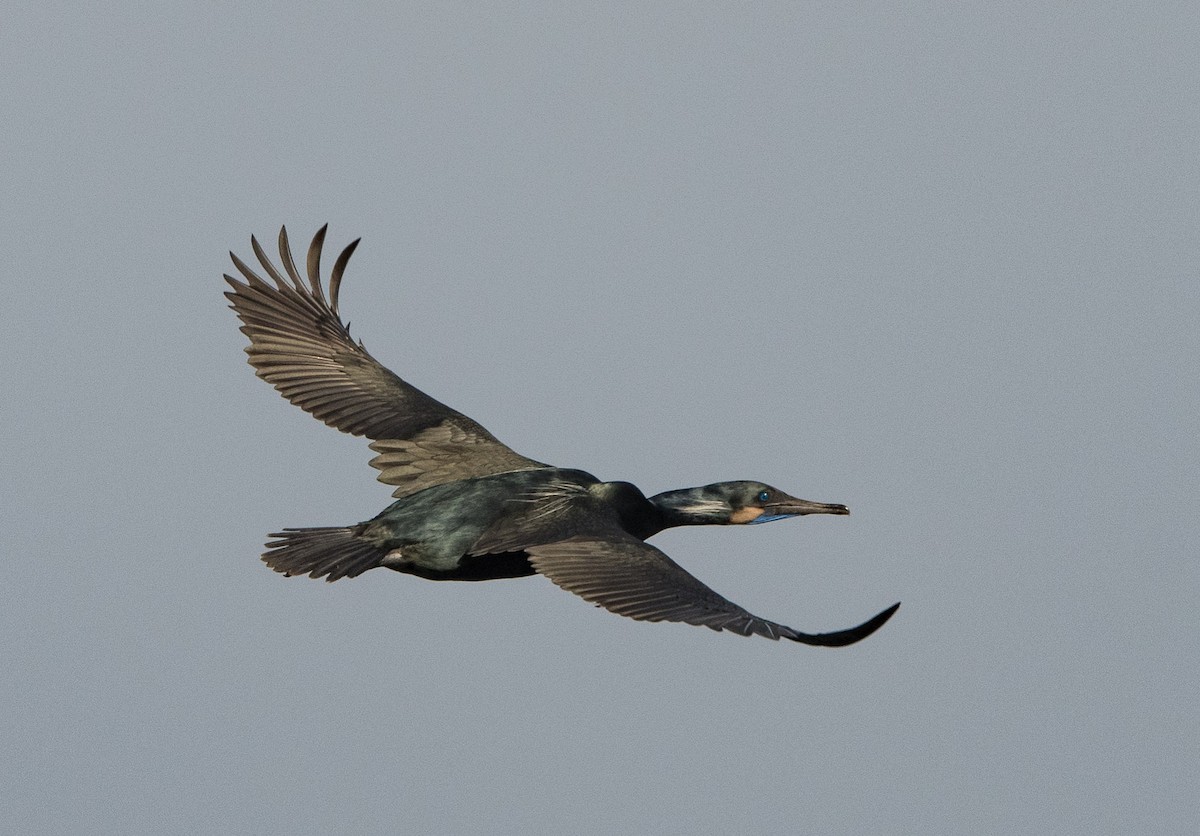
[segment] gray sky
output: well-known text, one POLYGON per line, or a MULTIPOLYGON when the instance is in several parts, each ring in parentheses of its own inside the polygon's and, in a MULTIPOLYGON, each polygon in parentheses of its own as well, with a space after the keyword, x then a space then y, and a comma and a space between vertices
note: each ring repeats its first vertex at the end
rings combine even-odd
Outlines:
POLYGON ((0 807, 13 832, 242 833, 1194 833, 1200 825, 1197 637, 1200 257, 1200 14, 1192 4, 1086 5, 631 4, 584 12, 550 4, 329 5, 259 4, 21 4, 0 24, 0 227, 8 263, 3 320, 3 548, 0 807), (854 515, 756 527, 669 531, 654 541, 704 581, 754 612, 810 632, 845 628, 902 599, 899 616, 861 646, 830 651, 619 619, 537 579, 442 585, 382 571, 332 585, 274 575, 256 559, 267 532, 289 525, 345 524, 373 517, 389 500, 362 443, 319 425, 254 378, 221 293, 229 248, 248 256, 251 232, 269 241, 284 222, 299 242, 328 220, 332 247, 363 236, 343 289, 342 309, 373 354, 413 382, 480 421, 521 453, 656 491, 726 479, 759 479, 813 500, 848 503, 854 515))

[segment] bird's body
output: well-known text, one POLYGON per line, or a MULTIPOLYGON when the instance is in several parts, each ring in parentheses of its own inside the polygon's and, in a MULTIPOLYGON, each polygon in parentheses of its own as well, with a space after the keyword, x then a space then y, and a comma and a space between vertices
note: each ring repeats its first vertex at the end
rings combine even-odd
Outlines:
POLYGON ((489 535, 497 543, 496 535, 519 530, 529 546, 540 540, 552 541, 568 508, 578 513, 589 498, 588 488, 601 484, 595 477, 581 471, 545 468, 490 475, 432 486, 397 500, 374 518, 351 529, 355 540, 370 544, 378 554, 363 570, 338 564, 318 567, 296 566, 296 573, 311 573, 315 567, 331 580, 358 574, 377 565, 433 580, 488 580, 537 574, 524 551, 481 547, 489 535))
POLYGON ((878 629, 896 611, 897 604, 851 630, 812 635, 760 619, 713 592, 645 540, 664 529, 680 525, 753 523, 809 514, 848 514, 846 507, 800 500, 759 482, 736 481, 666 492, 649 498, 629 482, 605 482, 584 471, 550 466, 516 454, 473 420, 432 399, 383 367, 352 339, 339 314, 337 300, 342 274, 357 241, 342 252, 331 274, 328 299, 320 281, 319 264, 325 231, 322 227, 309 250, 307 285, 296 269, 284 230, 280 236, 280 255, 286 275, 275 267, 254 238, 253 247, 272 285, 231 254, 246 283, 226 275, 233 290, 227 293, 249 339, 249 362, 288 399, 336 429, 371 438, 380 480, 397 486, 395 502, 371 520, 344 527, 286 529, 274 535, 262 560, 278 572, 334 580, 382 567, 432 580, 478 581, 543 574, 562 587, 616 613, 643 620, 670 620, 818 645, 839 646, 858 641, 878 629))

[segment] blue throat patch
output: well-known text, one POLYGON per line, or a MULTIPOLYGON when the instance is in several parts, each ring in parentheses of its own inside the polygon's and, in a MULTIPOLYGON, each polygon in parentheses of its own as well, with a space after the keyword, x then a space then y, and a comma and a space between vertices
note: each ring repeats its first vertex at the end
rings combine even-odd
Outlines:
POLYGON ((783 514, 769 515, 765 514, 753 520, 751 520, 749 524, 756 524, 765 523, 778 520, 787 519, 797 515, 791 514, 783 514))

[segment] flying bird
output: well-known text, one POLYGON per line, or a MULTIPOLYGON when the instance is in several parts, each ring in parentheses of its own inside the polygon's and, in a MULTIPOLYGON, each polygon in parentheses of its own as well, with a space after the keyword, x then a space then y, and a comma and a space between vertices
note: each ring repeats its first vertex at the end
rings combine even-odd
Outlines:
POLYGON ((743 525, 813 514, 848 515, 846 506, 807 501, 757 481, 729 481, 661 493, 648 498, 631 482, 603 481, 582 470, 556 467, 526 457, 509 448, 476 421, 425 394, 380 364, 350 333, 339 312, 338 297, 343 274, 360 238, 346 247, 336 259, 325 290, 319 270, 327 226, 318 230, 308 250, 305 279, 295 265, 285 227, 279 234, 280 270, 253 236, 250 241, 266 279, 231 252, 231 259, 244 280, 224 275, 232 290, 225 292, 250 342, 245 350, 256 373, 292 403, 337 430, 370 439, 379 481, 395 487, 393 503, 372 519, 347 526, 290 528, 272 534, 261 559, 274 571, 333 581, 382 567, 432 580, 477 581, 542 574, 560 587, 616 614, 643 621, 671 621, 819 646, 846 646, 871 635, 896 612, 899 602, 854 628, 811 635, 756 616, 711 590, 646 540, 667 528, 688 525, 743 525))

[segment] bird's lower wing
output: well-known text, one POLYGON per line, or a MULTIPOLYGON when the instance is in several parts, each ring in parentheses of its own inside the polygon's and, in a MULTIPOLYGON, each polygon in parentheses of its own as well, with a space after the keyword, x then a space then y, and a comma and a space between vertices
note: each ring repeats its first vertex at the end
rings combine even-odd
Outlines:
POLYGON ((224 276, 233 289, 225 294, 243 324, 241 331, 251 340, 246 352, 259 377, 271 384, 288 400, 335 429, 374 440, 372 447, 379 455, 371 463, 381 471, 379 481, 400 486, 394 495, 402 496, 441 482, 545 466, 512 451, 476 422, 413 387, 376 361, 360 342, 353 340, 338 311, 338 294, 345 267, 359 241, 352 242, 338 257, 331 272, 327 297, 320 278, 320 258, 326 230, 323 226, 311 242, 306 263, 307 282, 296 268, 285 229, 280 231, 279 248, 282 270, 275 266, 254 237, 251 244, 264 272, 272 279, 267 281, 231 252, 231 258, 245 280, 224 276))
POLYGON ((783 638, 810 645, 840 647, 862 640, 878 629, 894 614, 899 604, 890 607, 864 623, 848 630, 819 634, 808 634, 755 616, 713 591, 656 548, 623 533, 613 539, 588 537, 577 537, 527 548, 532 566, 560 587, 617 614, 639 620, 682 622, 745 635, 759 635, 775 640, 783 638))

